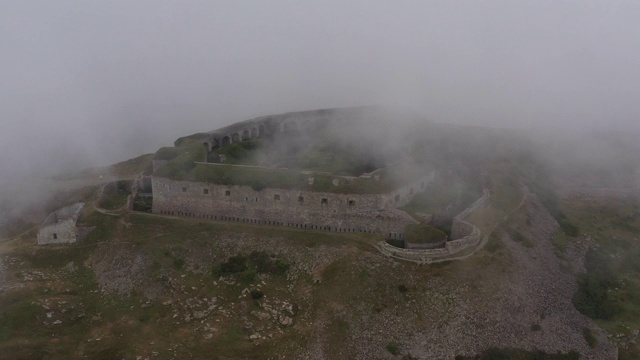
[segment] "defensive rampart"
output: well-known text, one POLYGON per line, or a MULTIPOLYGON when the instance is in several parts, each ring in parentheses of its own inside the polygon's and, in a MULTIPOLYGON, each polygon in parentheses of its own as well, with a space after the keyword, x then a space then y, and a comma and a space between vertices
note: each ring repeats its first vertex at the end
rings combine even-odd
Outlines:
POLYGON ((405 204, 433 177, 431 175, 420 179, 387 194, 348 194, 306 191, 291 189, 275 189, 269 188, 258 191, 248 186, 222 185, 203 182, 194 182, 180 181, 154 176, 152 180, 153 204, 152 212, 158 214, 193 217, 216 220, 225 220, 343 232, 363 232, 380 233, 390 238, 403 239, 405 226, 416 221, 407 214, 393 208, 405 204))
POLYGON ((489 193, 486 189, 483 196, 454 218, 452 226, 451 240, 447 241, 443 248, 431 249, 404 249, 393 246, 384 241, 379 243, 378 247, 383 254, 391 257, 421 263, 429 263, 454 257, 463 251, 478 246, 482 240, 482 233, 476 226, 464 220, 469 214, 480 206, 484 204, 489 197, 489 193))
POLYGON ((264 116, 240 122, 203 134, 202 139, 204 145, 210 150, 217 147, 246 140, 265 137, 272 137, 282 135, 294 135, 300 132, 311 133, 325 126, 331 122, 340 122, 354 117, 360 118, 374 115, 381 110, 368 107, 358 107, 354 108, 330 109, 285 113, 286 114, 264 116))

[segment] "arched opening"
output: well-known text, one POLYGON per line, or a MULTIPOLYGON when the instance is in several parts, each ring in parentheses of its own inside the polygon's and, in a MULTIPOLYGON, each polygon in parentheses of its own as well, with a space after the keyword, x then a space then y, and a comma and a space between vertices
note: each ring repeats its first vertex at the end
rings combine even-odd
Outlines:
POLYGON ((249 140, 251 137, 250 138, 250 134, 249 130, 245 130, 247 129, 243 130, 242 134, 242 138, 243 142, 245 140, 249 140))
POLYGON ((222 145, 226 145, 231 143, 229 136, 224 136, 222 139, 222 145))
POLYGON ((231 140, 232 138, 232 142, 235 143, 240 141, 240 134, 236 132, 236 133, 233 134, 231 140))
POLYGON ((251 129, 251 138, 256 138, 258 136, 258 132, 257 127, 256 129, 255 127, 251 129))

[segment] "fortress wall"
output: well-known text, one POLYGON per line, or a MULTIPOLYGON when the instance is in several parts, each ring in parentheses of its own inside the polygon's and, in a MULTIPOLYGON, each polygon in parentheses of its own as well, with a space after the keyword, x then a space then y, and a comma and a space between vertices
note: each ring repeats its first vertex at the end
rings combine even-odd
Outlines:
MULTIPOLYGON (((459 232, 459 235, 465 235, 458 238, 453 237, 457 240, 448 241, 446 244, 446 247, 451 255, 455 254, 465 249, 476 246, 480 243, 482 239, 482 235, 480 230, 475 226, 465 221, 456 219, 454 222, 454 227, 457 220, 459 229, 464 229, 465 233, 459 232)), ((452 236, 453 234, 453 228, 452 230, 452 236)))
POLYGON ((454 218, 452 225, 451 232, 451 239, 459 239, 469 235, 473 231, 474 226, 467 222, 463 220, 457 219, 459 218, 454 218))
POLYGON ((464 250, 473 248, 481 242, 482 238, 481 230, 471 224, 461 221, 465 223, 464 228, 470 231, 463 237, 455 240, 447 241, 445 247, 431 249, 399 248, 391 245, 383 241, 379 244, 379 248, 382 253, 391 257, 422 263, 429 263, 440 260, 445 260, 454 256, 464 250))
POLYGON ((285 189, 265 189, 257 191, 248 186, 222 185, 200 182, 177 181, 153 176, 152 187, 154 196, 152 213, 203 218, 217 220, 227 220, 335 231, 359 231, 380 233, 402 239, 405 225, 416 222, 404 213, 383 208, 385 196, 374 194, 344 194, 313 192, 285 189))
POLYGON ((449 259, 460 253, 464 250, 474 248, 480 244, 482 240, 482 234, 479 228, 468 222, 463 219, 480 206, 485 203, 489 196, 489 192, 485 191, 483 196, 453 219, 451 238, 455 240, 448 240, 443 248, 428 249, 400 248, 393 246, 383 241, 378 246, 381 252, 386 255, 395 258, 422 263, 430 263, 436 261, 449 259))
POLYGON ((429 183, 433 180, 435 176, 435 172, 431 172, 431 173, 420 178, 412 182, 389 193, 384 195, 384 202, 386 207, 401 207, 407 205, 411 200, 415 194, 422 192, 429 183))

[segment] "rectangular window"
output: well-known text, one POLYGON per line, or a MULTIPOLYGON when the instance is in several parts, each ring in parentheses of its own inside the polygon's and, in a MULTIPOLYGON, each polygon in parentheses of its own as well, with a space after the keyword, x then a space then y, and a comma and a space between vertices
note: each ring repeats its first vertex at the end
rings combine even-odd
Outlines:
POLYGON ((302 203, 304 202, 304 198, 303 196, 299 196, 298 198, 298 202, 302 203))
POLYGON ((203 188, 203 193, 205 194, 209 194, 209 189, 205 188, 204 190, 203 188))
POLYGON ((225 196, 230 196, 230 191, 228 190, 226 191, 225 192, 225 196))
POLYGON ((57 235, 55 232, 53 235, 53 239, 56 240, 57 239, 57 235))
POLYGON ((353 200, 349 200, 348 202, 349 206, 355 206, 355 201, 353 200))
POLYGON ((321 204, 328 204, 328 199, 326 198, 322 198, 321 200, 321 204))
POLYGON ((275 194, 274 197, 274 201, 278 201, 280 200, 280 196, 279 194, 275 194))
POLYGON ((182 187, 182 192, 186 192, 187 190, 187 188, 186 187, 182 187))

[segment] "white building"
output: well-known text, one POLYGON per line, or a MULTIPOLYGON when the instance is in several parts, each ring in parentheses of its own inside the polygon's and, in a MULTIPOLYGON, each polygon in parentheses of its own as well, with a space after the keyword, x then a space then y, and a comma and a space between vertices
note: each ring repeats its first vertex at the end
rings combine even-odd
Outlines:
POLYGON ((77 238, 76 222, 84 203, 76 203, 76 204, 60 209, 50 214, 41 225, 37 235, 37 245, 65 243, 72 243, 76 242, 77 238))

